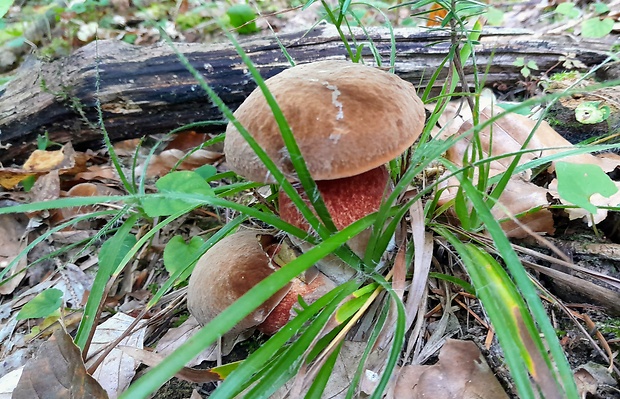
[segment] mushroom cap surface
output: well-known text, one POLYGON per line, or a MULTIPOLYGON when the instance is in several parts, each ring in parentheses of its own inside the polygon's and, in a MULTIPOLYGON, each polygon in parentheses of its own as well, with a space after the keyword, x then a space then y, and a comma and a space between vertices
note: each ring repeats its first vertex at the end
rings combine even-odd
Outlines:
MULTIPOLYGON (((327 180, 347 177, 362 173, 386 163, 398 156, 414 143, 422 131, 425 120, 425 111, 413 85, 394 75, 375 68, 342 60, 329 60, 295 66, 265 81, 267 86, 277 101, 291 129, 312 177, 316 180, 327 180)), ((257 87, 235 112, 235 116, 283 172, 289 181, 297 180, 290 158, 271 110, 261 90, 257 87)), ((252 181, 273 182, 273 178, 235 127, 230 122, 227 127, 224 149, 229 167, 238 174, 252 181)))
MULTIPOLYGON (((249 290, 269 275, 276 271, 277 267, 271 262, 261 242, 271 237, 250 230, 235 233, 224 238, 210 248, 198 261, 189 279, 187 302, 189 311, 198 321, 201 325, 205 325, 249 290)), ((284 297, 290 289, 290 282, 241 321, 230 333, 239 333, 254 327, 263 322, 274 308, 284 297)))

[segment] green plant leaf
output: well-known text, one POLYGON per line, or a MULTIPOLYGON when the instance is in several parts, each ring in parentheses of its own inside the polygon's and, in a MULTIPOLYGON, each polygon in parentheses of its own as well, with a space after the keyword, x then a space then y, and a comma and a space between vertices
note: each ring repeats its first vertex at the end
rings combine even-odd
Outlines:
POLYGON ((594 124, 602 122, 608 119, 610 115, 611 111, 609 106, 605 105, 601 105, 601 101, 586 101, 588 102, 583 102, 578 105, 575 110, 575 117, 577 121, 583 124, 594 124))
MULTIPOLYGON (((157 181, 156 186, 160 193, 178 193, 200 195, 207 197, 215 196, 213 190, 203 177, 197 173, 192 171, 179 171, 170 173, 164 176, 157 181)), ((147 215, 151 217, 170 215, 188 207, 191 203, 185 200, 179 199, 165 198, 165 196, 148 196, 142 199, 142 204, 147 215)))
POLYGON ((16 317, 17 320, 21 320, 33 318, 43 318, 48 316, 61 307, 63 293, 60 289, 51 288, 43 291, 36 296, 23 306, 16 317))
POLYGON ((211 178, 217 174, 217 169, 215 166, 211 165, 203 165, 193 171, 196 173, 205 180, 207 180, 211 178))
POLYGON ((231 25, 235 28, 238 33, 243 34, 248 34, 253 33, 259 31, 254 20, 256 19, 256 14, 253 8, 246 4, 237 4, 232 6, 227 10, 227 14, 229 18, 231 25))
POLYGON ((593 6, 595 13, 600 14, 598 15, 606 13, 610 11, 608 4, 602 3, 597 2, 593 4, 593 6))
POLYGON ((495 7, 490 6, 487 10, 484 15, 485 16, 487 20, 487 24, 491 26, 501 26, 503 22, 505 14, 503 11, 495 7))
POLYGON ((530 76, 530 69, 526 66, 524 66, 520 71, 522 75, 526 78, 529 76, 530 76))
POLYGON ((555 10, 556 12, 565 16, 571 19, 577 18, 580 14, 579 10, 575 8, 575 4, 570 2, 564 2, 566 3, 562 3, 558 4, 555 10))
POLYGON ((558 193, 562 199, 580 207, 591 213, 597 213, 597 208, 590 202, 590 198, 593 194, 598 193, 605 197, 609 197, 619 190, 607 174, 604 173, 600 166, 591 164, 576 164, 565 162, 556 162, 556 174, 558 181, 558 193))
POLYGON ((585 38, 602 38, 608 35, 613 29, 614 23, 613 19, 609 18, 602 19, 596 17, 584 20, 581 26, 581 36, 585 38))
POLYGON ((197 236, 192 237, 189 243, 185 242, 182 236, 178 235, 173 237, 168 242, 165 247, 163 256, 164 260, 164 265, 169 274, 173 275, 181 269, 186 269, 184 273, 180 275, 179 280, 182 281, 191 273, 192 268, 186 268, 187 264, 186 260, 196 257, 199 253, 204 242, 204 241, 201 237, 197 236))
POLYGON ((0 18, 4 17, 14 2, 14 0, 0 0, 0 18))

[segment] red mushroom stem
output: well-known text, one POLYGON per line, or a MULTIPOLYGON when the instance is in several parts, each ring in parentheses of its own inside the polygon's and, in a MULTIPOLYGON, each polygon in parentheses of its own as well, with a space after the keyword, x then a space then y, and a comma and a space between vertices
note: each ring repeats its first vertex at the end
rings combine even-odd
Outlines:
MULTIPOLYGON (((317 181, 317 187, 337 229, 340 230, 369 214, 378 211, 383 199, 391 192, 391 184, 388 171, 384 165, 363 173, 346 178, 330 180, 317 181)), ((280 217, 285 221, 305 231, 311 232, 310 226, 290 199, 284 192, 280 190, 279 197, 280 217)), ((370 237, 370 229, 350 240, 347 244, 358 256, 363 257, 370 237)), ((324 264, 317 265, 321 270, 337 282, 342 283, 345 276, 339 277, 330 272, 331 267, 324 264)), ((301 187, 296 187, 308 205, 310 203, 301 187)), ((355 272, 351 269, 348 273, 350 278, 355 272)), ((342 269, 342 265, 338 265, 338 269, 342 269)), ((302 250, 306 249, 301 244, 302 250)), ((343 271, 339 270, 338 275, 343 271)))

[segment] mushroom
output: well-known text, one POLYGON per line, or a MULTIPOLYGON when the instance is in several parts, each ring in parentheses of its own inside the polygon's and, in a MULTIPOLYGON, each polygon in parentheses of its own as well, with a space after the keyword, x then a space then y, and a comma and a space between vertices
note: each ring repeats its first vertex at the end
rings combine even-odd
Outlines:
MULTIPOLYGON (((280 267, 272 260, 279 250, 279 245, 273 236, 246 230, 227 236, 211 247, 198 261, 189 279, 187 302, 189 311, 201 325, 205 325, 262 280, 276 271, 280 267)), ((291 317, 291 311, 300 294, 309 304, 336 286, 324 276, 318 275, 311 283, 307 284, 299 279, 295 279, 277 292, 235 326, 226 336, 233 338, 247 331, 252 331, 256 328, 267 334, 273 334, 288 322, 291 317)))
MULTIPOLYGON (((383 198, 391 189, 389 175, 384 165, 401 154, 415 142, 424 127, 425 111, 413 85, 392 74, 370 67, 341 60, 330 60, 295 66, 269 79, 265 83, 277 101, 290 126, 311 175, 315 181, 337 228, 341 229, 356 220, 377 210, 383 198)), ((235 112, 235 116, 281 170, 289 181, 296 182, 297 178, 279 129, 271 110, 260 90, 256 88, 235 112)), ((235 127, 230 122, 227 127, 224 149, 228 166, 239 175, 254 181, 272 183, 274 179, 235 127)), ((285 194, 280 193, 280 216, 286 221, 305 229, 310 228, 285 194)), ((319 264, 319 268, 338 283, 345 281, 356 273, 345 265, 335 268, 319 264)), ((357 237, 360 243, 348 242, 349 246, 359 255, 363 256, 370 231, 357 237)))

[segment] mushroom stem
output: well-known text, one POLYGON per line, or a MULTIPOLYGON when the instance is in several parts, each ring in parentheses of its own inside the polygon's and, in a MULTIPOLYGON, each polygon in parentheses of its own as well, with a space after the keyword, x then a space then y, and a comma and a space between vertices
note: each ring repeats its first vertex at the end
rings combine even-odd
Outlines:
MULTIPOLYGON (((382 201, 392 190, 388 172, 385 166, 381 166, 358 175, 340 179, 317 181, 317 187, 337 229, 340 230, 369 214, 378 211, 382 201)), ((357 272, 334 256, 328 256, 316 265, 320 270, 337 283, 341 284, 354 276, 357 272)), ((311 234, 314 233, 299 211, 286 194, 280 190, 279 195, 280 216, 283 220, 311 234)), ((360 257, 364 256, 371 234, 371 229, 367 229, 347 242, 352 251, 360 257)), ((303 252, 308 250, 313 246, 294 237, 290 237, 303 252)), ((296 187, 306 202, 310 203, 301 187, 296 187)))

